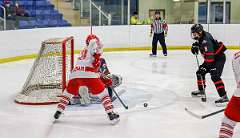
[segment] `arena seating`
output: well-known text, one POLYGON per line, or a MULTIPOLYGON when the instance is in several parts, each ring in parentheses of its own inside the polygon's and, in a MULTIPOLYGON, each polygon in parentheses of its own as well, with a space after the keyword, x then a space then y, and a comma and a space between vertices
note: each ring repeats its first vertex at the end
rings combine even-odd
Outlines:
MULTIPOLYGON (((52 27, 56 27, 71 26, 71 24, 67 22, 67 21, 63 19, 63 15, 60 13, 55 9, 54 10, 54 5, 49 2, 50 1, 44 0, 18 0, 19 5, 24 8, 27 13, 30 16, 24 19, 20 19, 18 22, 18 27, 16 28, 22 29, 35 28, 52 27)), ((3 0, 0 0, 0 4, 2 3, 3 5, 3 0)), ((12 3, 11 3, 12 5, 14 4, 12 3)))

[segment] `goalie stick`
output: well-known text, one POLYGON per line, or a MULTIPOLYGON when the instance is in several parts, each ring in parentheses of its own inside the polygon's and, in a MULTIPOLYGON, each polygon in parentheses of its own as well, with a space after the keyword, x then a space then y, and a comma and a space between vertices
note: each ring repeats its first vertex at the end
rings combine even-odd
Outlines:
POLYGON ((193 112, 186 108, 185 107, 185 111, 191 115, 199 119, 204 119, 211 116, 215 115, 224 111, 225 109, 218 110, 204 115, 200 115, 193 112))
POLYGON ((112 89, 115 95, 118 99, 125 109, 128 109, 128 105, 125 104, 119 96, 117 92, 113 89, 112 89))
MULTIPOLYGON (((127 90, 124 89, 120 90, 118 93, 117 91, 118 96, 122 96, 121 95, 126 92, 126 91, 127 90)), ((111 100, 112 100, 113 103, 117 98, 117 96, 115 95, 114 95, 111 100)))

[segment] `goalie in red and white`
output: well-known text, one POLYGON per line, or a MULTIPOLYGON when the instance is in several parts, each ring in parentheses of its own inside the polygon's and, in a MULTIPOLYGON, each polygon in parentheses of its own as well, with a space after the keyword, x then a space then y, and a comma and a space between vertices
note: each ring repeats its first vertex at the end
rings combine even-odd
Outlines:
MULTIPOLYGON (((112 101, 113 102, 116 98, 117 97, 113 97, 113 89, 121 85, 122 83, 122 77, 119 75, 115 74, 111 74, 109 70, 106 62, 104 58, 101 57, 100 60, 101 64, 99 68, 98 72, 100 76, 100 78, 105 85, 105 87, 108 91, 108 93, 112 101)), ((89 94, 88 95, 85 91, 84 93, 84 89, 79 89, 79 95, 75 96, 70 100, 69 105, 74 105, 79 104, 83 106, 85 106, 91 104, 97 104, 101 103, 101 99, 100 99, 96 96, 92 95, 91 92, 88 91, 89 94)))
POLYGON ((93 95, 98 97, 100 99, 103 106, 110 120, 114 123, 118 121, 119 121, 119 116, 117 113, 113 112, 113 106, 109 95, 106 89, 104 84, 100 78, 98 71, 101 63, 100 59, 102 55, 103 51, 103 47, 99 39, 96 35, 91 34, 87 37, 86 41, 86 45, 84 49, 83 49, 77 62, 74 68, 70 74, 69 77, 69 81, 66 88, 63 93, 59 104, 58 104, 56 113, 55 113, 53 118, 58 119, 65 109, 69 102, 72 97, 79 95, 79 91, 81 91, 81 95, 80 96, 88 95, 88 91, 89 92, 93 95))
POLYGON ((224 117, 222 121, 219 134, 219 138, 232 138, 235 126, 236 126, 237 122, 240 122, 240 52, 236 52, 238 53, 235 53, 233 58, 232 61, 232 65, 235 78, 237 84, 237 88, 236 88, 234 93, 226 108, 224 113, 224 117))

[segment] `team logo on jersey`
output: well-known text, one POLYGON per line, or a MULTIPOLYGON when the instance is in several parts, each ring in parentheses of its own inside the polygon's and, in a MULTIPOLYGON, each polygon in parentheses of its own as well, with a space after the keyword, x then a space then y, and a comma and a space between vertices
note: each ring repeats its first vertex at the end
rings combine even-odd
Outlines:
POLYGON ((204 47, 205 52, 209 51, 208 50, 207 46, 204 47))

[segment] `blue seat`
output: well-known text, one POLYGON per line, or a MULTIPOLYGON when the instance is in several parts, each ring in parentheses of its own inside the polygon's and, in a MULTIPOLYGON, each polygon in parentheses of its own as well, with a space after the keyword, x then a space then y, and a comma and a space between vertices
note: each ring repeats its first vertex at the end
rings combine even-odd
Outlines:
POLYGON ((29 5, 27 5, 26 7, 25 5, 25 10, 31 11, 29 10, 34 10, 35 8, 29 5))
POLYGON ((48 27, 48 20, 37 20, 37 24, 36 27, 41 28, 48 27))
POLYGON ((19 5, 20 5, 24 7, 26 4, 27 6, 27 1, 18 1, 19 5))
POLYGON ((32 20, 28 21, 28 24, 30 28, 34 28, 38 25, 37 24, 35 20, 32 20))
POLYGON ((69 26, 68 22, 65 20, 61 20, 60 25, 61 27, 68 26, 69 26))
POLYGON ((52 10, 53 8, 53 6, 49 5, 36 5, 36 10, 52 10))
POLYGON ((38 16, 42 15, 43 11, 41 10, 35 10, 36 12, 36 16, 38 16))
POLYGON ((48 5, 47 1, 36 1, 36 5, 39 6, 47 6, 48 5))
MULTIPOLYGON (((63 19, 63 14, 59 13, 58 11, 54 9, 54 5, 49 2, 50 1, 44 0, 18 0, 18 1, 25 9, 29 15, 31 20, 27 22, 28 21, 21 21, 19 24, 19 28, 29 28, 40 27, 38 28, 47 27, 55 27, 60 26, 58 27, 65 26, 70 26, 70 25, 67 21, 63 19), (33 17, 35 18, 32 18, 33 17)), ((3 0, 0 0, 1 1, 3 0)))
POLYGON ((51 27, 57 27, 58 25, 58 21, 56 20, 49 20, 49 22, 48 26, 51 27))
POLYGON ((29 28, 28 23, 27 21, 21 20, 19 22, 19 29, 25 29, 29 28))

